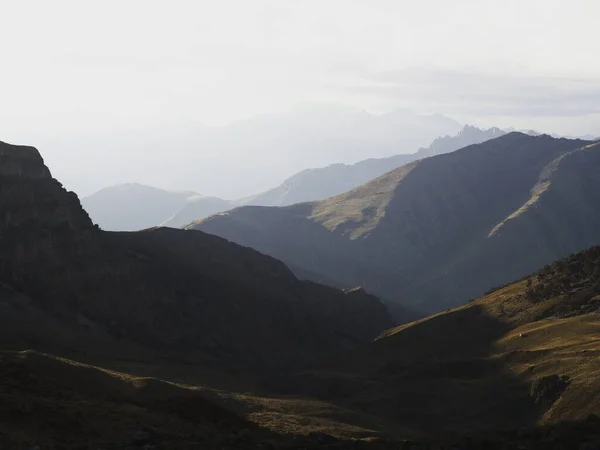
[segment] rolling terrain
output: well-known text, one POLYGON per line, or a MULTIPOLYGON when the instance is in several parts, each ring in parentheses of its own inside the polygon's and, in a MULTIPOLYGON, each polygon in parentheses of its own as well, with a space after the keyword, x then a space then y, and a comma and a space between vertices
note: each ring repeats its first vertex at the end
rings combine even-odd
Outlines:
POLYGON ((453 152, 409 163, 351 191, 322 201, 304 203, 281 208, 243 207, 193 223, 187 227, 215 234, 281 259, 299 274, 310 278, 334 280, 341 287, 359 285, 385 299, 390 305, 400 302, 427 313, 435 312, 461 304, 493 287, 523 276, 552 261, 600 242, 600 177, 600 145, 593 142, 511 133, 499 138, 453 152))
MULTIPOLYGON (((360 288, 343 291, 296 278, 282 262, 203 232, 156 228, 134 233, 101 231, 94 226, 76 198, 53 179, 36 149, 0 144, 0 337, 0 443, 3 449, 149 448, 392 449, 541 449, 588 448, 599 443, 600 379, 598 360, 600 353, 600 250, 597 246, 559 261, 466 305, 410 323, 394 326, 383 303, 360 288)), ((578 151, 576 158, 586 154, 590 147, 578 151)))
POLYGON ((386 411, 407 427, 428 424, 433 431, 445 426, 446 430, 489 428, 492 423, 501 428, 514 428, 518 422, 542 425, 563 420, 578 421, 600 412, 599 358, 600 354, 600 246, 549 265, 536 274, 497 290, 464 306, 388 330, 364 349, 351 354, 340 365, 342 369, 376 381, 356 399, 365 408, 374 412, 386 411))
POLYGON ((385 331, 375 341, 339 356, 317 370, 297 372, 276 388, 251 392, 205 386, 207 379, 190 361, 160 358, 147 349, 129 353, 128 359, 104 342, 104 355, 81 353, 78 361, 31 350, 5 350, 0 353, 0 443, 77 448, 89 442, 108 448, 139 448, 149 444, 158 448, 210 448, 221 446, 232 448, 274 448, 421 449, 486 448, 564 449, 599 444, 600 384, 597 360, 600 354, 600 249, 596 247, 548 266, 539 272, 459 308, 385 331), (94 363, 80 361, 92 357, 94 363))

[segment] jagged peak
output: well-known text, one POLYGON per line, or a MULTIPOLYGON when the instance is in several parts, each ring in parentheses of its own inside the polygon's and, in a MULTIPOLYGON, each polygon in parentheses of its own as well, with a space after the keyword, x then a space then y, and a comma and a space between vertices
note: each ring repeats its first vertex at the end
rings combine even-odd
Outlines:
POLYGON ((462 135, 471 132, 475 132, 475 131, 479 132, 483 131, 483 130, 475 126, 466 124, 458 134, 458 135, 462 135))

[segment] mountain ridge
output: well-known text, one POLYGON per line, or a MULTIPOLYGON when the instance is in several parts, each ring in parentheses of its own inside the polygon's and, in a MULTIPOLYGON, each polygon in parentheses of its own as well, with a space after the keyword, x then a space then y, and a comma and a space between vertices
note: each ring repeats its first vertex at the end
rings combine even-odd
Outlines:
POLYGON ((373 337, 392 323, 385 306, 375 297, 365 295, 359 298, 326 286, 298 280, 283 263, 249 248, 238 246, 221 238, 194 231, 158 228, 136 233, 103 231, 94 226, 74 193, 67 192, 51 175, 38 151, 30 147, 17 147, 2 143, 0 147, 0 200, 3 206, 3 218, 0 222, 0 280, 24 297, 44 315, 76 328, 84 324, 105 335, 163 349, 178 348, 180 352, 204 354, 208 359, 232 369, 243 362, 244 368, 264 372, 266 367, 275 364, 282 370, 310 364, 329 353, 373 337))
MULTIPOLYGON (((297 278, 281 261, 201 232, 158 227, 139 232, 104 232, 95 227, 75 195, 66 191, 51 175, 36 149, 0 144, 0 350, 0 445, 10 448, 82 448, 91 446, 106 448, 286 448, 431 449, 528 447, 559 449, 588 444, 598 438, 600 379, 597 362, 600 297, 600 251, 598 246, 556 262, 464 306, 395 327, 381 302, 361 287, 341 291, 297 278)), ((551 182, 541 199, 552 193, 568 200, 572 189, 591 193, 599 172, 589 146, 560 155, 540 172, 551 182)), ((278 227, 287 222, 286 210, 306 219, 311 203, 281 208, 244 207, 241 211, 266 210, 279 215, 278 227)), ((421 160, 397 182, 400 187, 424 164, 421 160)))
MULTIPOLYGON (((479 293, 523 275, 538 266, 595 243, 600 237, 594 229, 598 219, 593 206, 596 201, 593 187, 599 183, 592 171, 597 163, 598 145, 588 142, 512 133, 484 143, 470 146, 452 153, 426 158, 402 167, 349 192, 326 200, 275 209, 255 207, 251 209, 241 208, 197 222, 189 227, 217 234, 276 256, 293 266, 336 280, 342 285, 366 283, 364 287, 388 300, 403 298, 441 298, 448 305, 476 296, 475 284, 481 286, 479 293), (520 246, 528 247, 527 239, 518 237, 519 233, 490 235, 493 229, 527 202, 545 167, 559 157, 583 147, 578 156, 565 157, 565 161, 573 161, 587 174, 583 180, 588 188, 569 191, 566 184, 561 192, 572 199, 566 202, 553 194, 550 201, 541 203, 555 220, 564 221, 552 199, 568 208, 569 202, 582 206, 569 209, 573 217, 566 227, 556 227, 551 222, 537 224, 550 237, 546 240, 536 237, 535 228, 525 224, 526 236, 542 248, 531 252, 517 251, 520 246), (565 245, 556 246, 550 238, 562 233, 572 237, 565 245), (467 284, 470 270, 480 274, 474 283, 467 284), (493 261, 500 257, 507 267, 493 261), (585 213, 589 224, 579 219, 585 213)), ((532 217, 533 210, 518 219, 532 217)), ((560 175, 569 172, 561 168, 560 175)))
MULTIPOLYGON (((393 169, 411 161, 436 154, 448 153, 470 144, 482 142, 504 134, 502 130, 495 128, 484 130, 466 124, 457 135, 447 135, 434 139, 429 147, 421 148, 414 153, 402 154, 384 158, 371 158, 352 164, 337 163, 320 168, 306 169, 288 178, 277 187, 261 193, 239 199, 231 200, 191 193, 192 198, 179 198, 175 192, 159 190, 157 199, 145 198, 143 192, 132 193, 133 197, 127 198, 124 188, 131 185, 118 185, 104 190, 82 200, 94 220, 104 229, 111 231, 134 231, 159 225, 180 228, 196 220, 240 206, 248 205, 267 206, 284 206, 309 201, 321 200, 344 192, 367 182, 393 169), (148 218, 147 204, 156 204, 161 210, 148 218), (175 197, 170 204, 162 205, 164 197, 175 197), (140 208, 139 202, 146 204, 140 208), (119 207, 122 202, 126 202, 123 206, 119 207), (118 208, 118 215, 114 212, 118 208)), ((138 184, 139 189, 156 189, 138 184)))

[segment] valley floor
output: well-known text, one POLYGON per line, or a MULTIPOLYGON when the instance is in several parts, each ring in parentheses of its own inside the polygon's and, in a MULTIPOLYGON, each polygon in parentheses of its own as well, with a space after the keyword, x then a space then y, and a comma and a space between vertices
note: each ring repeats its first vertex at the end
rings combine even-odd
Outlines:
MULTIPOLYGON (((425 441, 464 442, 460 435, 469 434, 472 448, 494 448, 492 442, 515 442, 515 446, 496 448, 598 448, 578 446, 597 441, 600 425, 594 418, 600 411, 600 314, 594 313, 565 318, 544 319, 511 328, 485 344, 490 354, 479 355, 450 352, 417 365, 411 358, 413 353, 396 350, 391 358, 387 350, 412 343, 425 358, 438 341, 420 342, 415 330, 457 331, 456 324, 465 321, 465 314, 486 314, 497 307, 510 308, 512 286, 494 295, 483 305, 470 305, 386 332, 369 350, 370 355, 354 366, 343 360, 334 362, 336 369, 309 372, 290 377, 283 386, 275 384, 270 395, 264 384, 253 391, 214 389, 195 384, 163 381, 148 375, 161 373, 164 379, 178 380, 186 371, 184 366, 169 365, 170 378, 158 362, 116 360, 108 363, 109 369, 30 350, 0 352, 0 441, 8 448, 327 448, 431 448, 425 441), (489 428, 521 428, 518 424, 528 423, 533 431, 490 435, 489 428), (561 443, 561 432, 568 436, 569 444, 561 443), (580 425, 557 426, 562 421, 580 425), (422 442, 413 446, 404 438, 422 442), (551 431, 532 427, 549 425, 551 431), (474 446, 483 439, 489 446, 474 446), (548 380, 544 388, 535 380, 548 380), (540 446, 541 432, 547 446, 540 446)), ((462 337, 448 336, 451 341, 483 338, 467 326, 462 337)))

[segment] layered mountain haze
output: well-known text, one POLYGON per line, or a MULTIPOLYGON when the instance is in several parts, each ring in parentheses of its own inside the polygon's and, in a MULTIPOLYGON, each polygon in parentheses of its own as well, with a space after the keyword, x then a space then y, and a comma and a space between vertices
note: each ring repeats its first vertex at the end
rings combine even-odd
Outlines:
POLYGON ((324 199, 347 191, 363 184, 391 170, 407 163, 424 157, 448 153, 469 145, 479 143, 501 136, 504 132, 496 127, 486 130, 467 125, 456 135, 448 135, 437 138, 428 147, 420 148, 416 153, 400 154, 385 158, 371 158, 351 165, 341 164, 335 164, 323 168, 306 170, 290 178, 276 188, 242 201, 239 205, 276 206, 285 206, 297 203, 324 199))
MULTIPOLYGON (((598 437, 598 325, 600 261, 597 247, 555 263, 530 276, 457 309, 396 327, 383 303, 361 288, 340 290, 296 278, 281 261, 200 231, 154 228, 139 232, 104 232, 95 227, 75 196, 54 180, 36 149, 0 143, 0 309, 0 445, 7 448, 85 448, 91 445, 106 448, 178 448, 399 449, 506 448, 507 444, 529 448, 561 448, 589 443, 598 437)), ((516 233, 530 239, 528 228, 546 226, 535 246, 544 246, 559 230, 571 236, 558 251, 581 244, 595 231, 598 200, 599 144, 511 134, 481 145, 410 163, 348 193, 323 201, 280 208, 243 207, 205 221, 234 217, 241 230, 252 229, 257 242, 282 244, 290 229, 311 254, 290 246, 302 260, 332 268, 355 258, 371 236, 383 240, 382 225, 400 231, 421 216, 404 207, 400 210, 403 221, 394 216, 406 184, 418 205, 427 205, 429 192, 439 192, 427 174, 431 171, 448 192, 438 209, 460 192, 474 192, 467 202, 456 203, 457 220, 468 215, 470 204, 477 203, 483 223, 492 210, 483 200, 484 180, 495 183, 518 163, 520 177, 514 177, 514 190, 485 194, 491 201, 506 196, 506 218, 488 231, 491 238, 513 239, 516 233), (520 208, 512 211, 512 198, 531 175, 535 186, 520 208), (464 191, 449 190, 444 167, 448 167, 464 191), (270 215, 270 240, 263 235, 265 212, 270 215), (320 254, 307 245, 316 241, 320 254)), ((390 274, 384 264, 367 266, 398 250, 403 232, 387 253, 374 247, 352 268, 368 285, 374 273, 390 274)), ((419 263, 416 244, 410 256, 419 263)), ((470 283, 478 284, 473 270, 470 283)), ((498 245, 514 245, 508 239, 498 245)))
POLYGON ((240 199, 268 190, 297 173, 309 168, 320 167, 340 162, 350 164, 372 157, 385 157, 426 146, 437 137, 456 134, 463 127, 459 122, 440 114, 419 114, 405 109, 381 114, 374 114, 352 108, 326 107, 311 107, 300 110, 258 115, 219 126, 205 126, 197 120, 179 120, 175 118, 151 128, 124 127, 107 136, 102 130, 97 131, 85 141, 85 151, 76 150, 66 131, 60 139, 40 138, 36 141, 49 146, 47 159, 52 162, 65 185, 85 197, 103 188, 133 181, 146 186, 157 186, 174 192, 189 191, 225 199, 240 199), (72 159, 65 160, 65 155, 80 157, 85 154, 85 164, 74 164, 72 159), (116 160, 105 158, 109 150, 119 152, 116 160), (115 166, 115 160, 127 162, 115 166))
MULTIPOLYGON (((415 153, 397 155, 385 158, 372 158, 350 165, 340 163, 321 168, 305 170, 285 180, 281 185, 259 194, 235 200, 228 200, 186 192, 178 193, 136 184, 119 185, 103 189, 89 197, 82 198, 82 203, 91 216, 92 220, 106 230, 119 231, 134 231, 159 225, 178 228, 188 224, 193 221, 240 206, 248 205, 269 206, 284 206, 302 202, 324 199, 344 192, 367 182, 391 170, 409 162, 429 156, 451 152, 468 145, 484 142, 505 133, 496 127, 485 130, 466 125, 458 134, 436 138, 430 146, 421 148, 415 153)), ((403 142, 398 141, 399 148, 403 142)))
POLYGON ((196 222, 188 227, 215 234, 282 259, 303 276, 320 274, 342 286, 359 285, 391 302, 403 302, 427 312, 439 311, 460 304, 492 287, 520 277, 553 260, 600 242, 600 216, 598 212, 600 185, 599 171, 600 145, 586 141, 511 133, 496 139, 451 153, 427 158, 407 164, 347 193, 321 201, 280 208, 243 207, 196 222))
MULTIPOLYGON (((135 231, 160 225, 166 219, 177 213, 186 203, 204 199, 202 195, 192 192, 173 192, 139 184, 133 183, 105 188, 88 197, 82 198, 82 204, 94 222, 99 224, 104 230, 121 231, 135 231)), ((220 209, 208 210, 212 213, 220 212, 220 209)))
POLYGON ((215 197, 205 196, 201 196, 189 200, 169 218, 159 224, 160 226, 176 228, 180 228, 199 217, 207 217, 218 213, 223 212, 238 206, 238 202, 225 200, 215 197))

